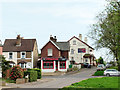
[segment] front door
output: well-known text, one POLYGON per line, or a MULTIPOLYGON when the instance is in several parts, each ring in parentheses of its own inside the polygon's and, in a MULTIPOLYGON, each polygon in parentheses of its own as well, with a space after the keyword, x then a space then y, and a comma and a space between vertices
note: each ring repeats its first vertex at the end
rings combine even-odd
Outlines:
POLYGON ((58 61, 56 61, 56 71, 58 71, 58 61))

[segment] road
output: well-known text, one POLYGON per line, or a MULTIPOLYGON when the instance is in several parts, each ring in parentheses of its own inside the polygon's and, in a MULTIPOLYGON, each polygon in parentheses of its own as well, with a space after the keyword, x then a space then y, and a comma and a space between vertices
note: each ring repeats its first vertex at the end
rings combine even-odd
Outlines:
POLYGON ((88 78, 93 78, 93 76, 91 76, 96 70, 96 68, 94 67, 90 69, 88 68, 89 69, 86 68, 81 70, 77 73, 73 74, 68 74, 56 76, 43 76, 41 80, 39 80, 36 82, 29 83, 23 84, 9 84, 8 87, 17 88, 15 87, 22 88, 61 88, 72 84, 73 83, 78 82, 82 80, 84 80, 88 78))

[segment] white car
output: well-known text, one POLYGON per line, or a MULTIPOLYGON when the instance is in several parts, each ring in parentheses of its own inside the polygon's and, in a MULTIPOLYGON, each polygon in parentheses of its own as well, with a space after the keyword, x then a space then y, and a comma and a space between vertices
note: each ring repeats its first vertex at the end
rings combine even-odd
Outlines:
POLYGON ((120 74, 120 72, 118 70, 114 69, 107 69, 104 71, 104 75, 107 76, 119 76, 120 74))
POLYGON ((105 64, 98 64, 97 69, 98 70, 105 70, 107 68, 103 65, 105 64))

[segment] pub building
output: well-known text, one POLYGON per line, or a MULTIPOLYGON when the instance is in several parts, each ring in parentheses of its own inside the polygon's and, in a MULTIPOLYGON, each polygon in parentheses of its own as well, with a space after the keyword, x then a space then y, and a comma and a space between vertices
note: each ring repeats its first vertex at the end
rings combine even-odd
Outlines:
POLYGON ((69 56, 67 55, 69 55, 69 51, 70 47, 69 46, 69 42, 57 42, 56 36, 52 37, 53 36, 50 36, 50 40, 45 44, 41 50, 41 68, 42 72, 50 72, 61 71, 66 72, 69 66, 67 65, 69 65, 69 61, 68 60, 69 56))

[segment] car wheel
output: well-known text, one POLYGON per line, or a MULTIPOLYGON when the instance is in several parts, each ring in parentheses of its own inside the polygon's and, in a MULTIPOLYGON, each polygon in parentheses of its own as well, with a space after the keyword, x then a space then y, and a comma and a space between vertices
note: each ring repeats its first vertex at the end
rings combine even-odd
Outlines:
POLYGON ((107 74, 105 75, 109 77, 110 75, 111 74, 107 74))

